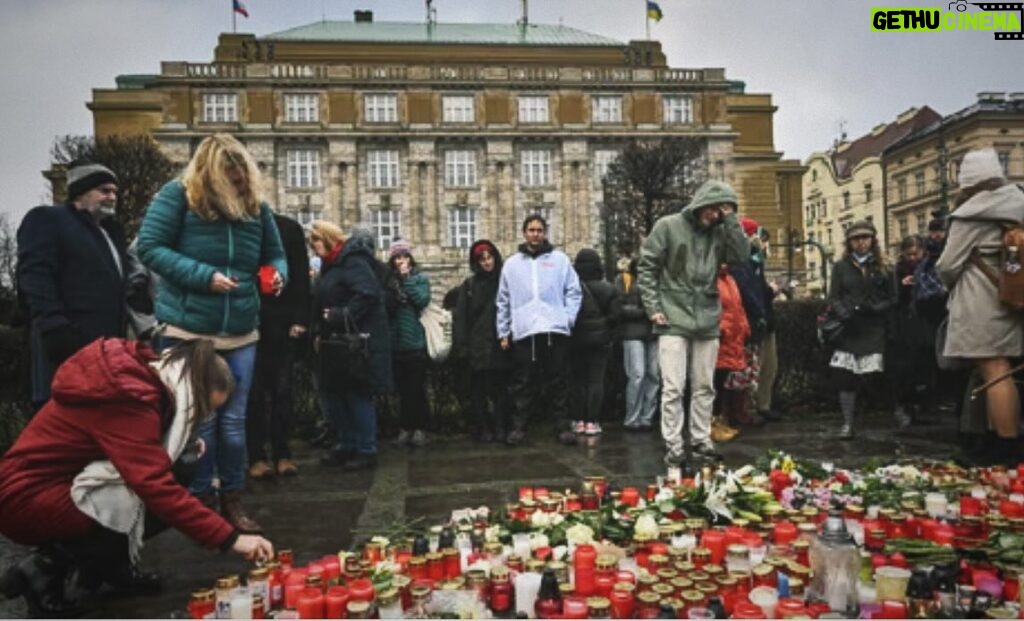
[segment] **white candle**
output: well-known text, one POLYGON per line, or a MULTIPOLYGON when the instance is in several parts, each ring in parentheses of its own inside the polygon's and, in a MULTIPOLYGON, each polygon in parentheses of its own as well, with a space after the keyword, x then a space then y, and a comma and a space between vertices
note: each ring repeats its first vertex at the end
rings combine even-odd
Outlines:
POLYGON ((528 617, 533 618, 535 615, 535 605, 541 582, 541 574, 531 572, 528 572, 517 575, 515 579, 515 596, 517 612, 526 613, 528 617))
POLYGON ((232 619, 252 619, 252 596, 248 588, 242 587, 234 592, 231 599, 230 614, 232 619))
POLYGON ((925 508, 928 514, 933 518, 942 517, 946 515, 948 508, 948 501, 944 493, 932 492, 925 495, 925 508))

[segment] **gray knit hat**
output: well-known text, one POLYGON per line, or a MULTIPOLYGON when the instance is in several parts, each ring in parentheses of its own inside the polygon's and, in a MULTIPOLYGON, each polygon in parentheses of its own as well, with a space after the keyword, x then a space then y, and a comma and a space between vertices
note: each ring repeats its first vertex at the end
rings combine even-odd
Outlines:
POLYGON ((67 192, 68 200, 72 200, 83 194, 106 183, 118 183, 116 175, 109 169, 101 164, 85 163, 86 164, 75 165, 67 171, 67 192))
POLYGON ((877 237, 877 229, 870 221, 864 220, 853 222, 847 229, 845 235, 845 239, 849 240, 854 237, 868 235, 873 237, 877 237))

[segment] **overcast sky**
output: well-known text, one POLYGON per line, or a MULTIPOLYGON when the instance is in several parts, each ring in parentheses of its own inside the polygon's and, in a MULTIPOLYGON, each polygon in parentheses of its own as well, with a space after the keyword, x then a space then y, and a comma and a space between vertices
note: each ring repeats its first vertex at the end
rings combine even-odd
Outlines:
MULTIPOLYGON (((774 144, 789 158, 806 159, 812 152, 826 149, 838 134, 841 121, 852 139, 913 106, 928 105, 945 115, 969 105, 981 90, 1024 91, 1024 41, 994 41, 992 32, 884 33, 870 31, 870 7, 881 3, 869 0, 658 0, 665 18, 652 26, 652 38, 662 41, 670 66, 680 68, 725 67, 727 78, 745 80, 748 92, 770 92, 777 107, 774 144)), ((159 73, 161 60, 211 61, 218 34, 231 30, 231 0, 0 0, 0 82, 3 86, 0 112, 0 186, 5 191, 1 210, 17 222, 29 207, 48 199, 47 185, 39 172, 48 167, 48 151, 56 135, 92 133, 91 115, 85 106, 94 87, 113 87, 118 74, 159 73)), ((260 36, 323 19, 351 19, 353 9, 372 9, 377 21, 422 21, 425 13, 423 0, 243 0, 252 17, 238 17, 238 30, 260 36)), ((644 37, 644 0, 530 0, 529 21, 569 26, 625 41, 644 37)), ((514 22, 520 16, 521 0, 433 0, 440 22, 514 22)), ((937 6, 945 3, 904 0, 898 6, 937 6)))

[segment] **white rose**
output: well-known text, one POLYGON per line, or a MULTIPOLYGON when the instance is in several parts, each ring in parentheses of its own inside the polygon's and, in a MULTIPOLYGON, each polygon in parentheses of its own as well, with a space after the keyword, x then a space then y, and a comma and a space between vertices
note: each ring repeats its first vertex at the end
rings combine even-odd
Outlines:
POLYGON ((566 530, 566 537, 568 541, 576 545, 587 544, 593 543, 593 530, 588 525, 579 523, 572 526, 566 530))
POLYGON ((531 525, 535 528, 547 528, 550 524, 549 514, 541 511, 535 511, 531 516, 531 525))
POLYGON ((531 550, 535 550, 539 548, 549 546, 549 540, 547 536, 541 533, 530 533, 530 546, 531 550))
POLYGON ((654 516, 648 513, 644 513, 638 517, 634 526, 634 534, 640 536, 650 538, 656 538, 659 533, 659 529, 658 524, 654 516))
POLYGON ((500 529, 501 528, 497 525, 486 527, 484 535, 485 542, 494 542, 499 540, 500 529))
POLYGON ((560 561, 564 560, 568 552, 568 546, 564 545, 554 547, 552 551, 552 556, 553 560, 560 561))

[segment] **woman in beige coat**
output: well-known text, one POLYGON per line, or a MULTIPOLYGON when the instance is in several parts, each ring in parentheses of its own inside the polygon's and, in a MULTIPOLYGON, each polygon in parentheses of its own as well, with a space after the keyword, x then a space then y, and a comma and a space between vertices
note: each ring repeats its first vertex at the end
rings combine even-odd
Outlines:
POLYGON ((998 272, 1004 225, 1024 222, 1024 193, 1016 186, 1007 182, 995 151, 984 149, 968 152, 963 159, 958 180, 961 190, 951 221, 946 246, 936 265, 937 272, 949 290, 949 320, 944 355, 972 360, 985 382, 1007 376, 1007 381, 997 382, 986 391, 988 422, 997 435, 997 444, 994 448, 994 461, 1011 465, 1018 464, 1018 428, 1020 416, 1020 400, 1015 384, 1009 376, 1011 358, 1024 354, 1024 316, 1003 306, 999 301, 997 287, 970 258, 976 248, 982 259, 998 272))

